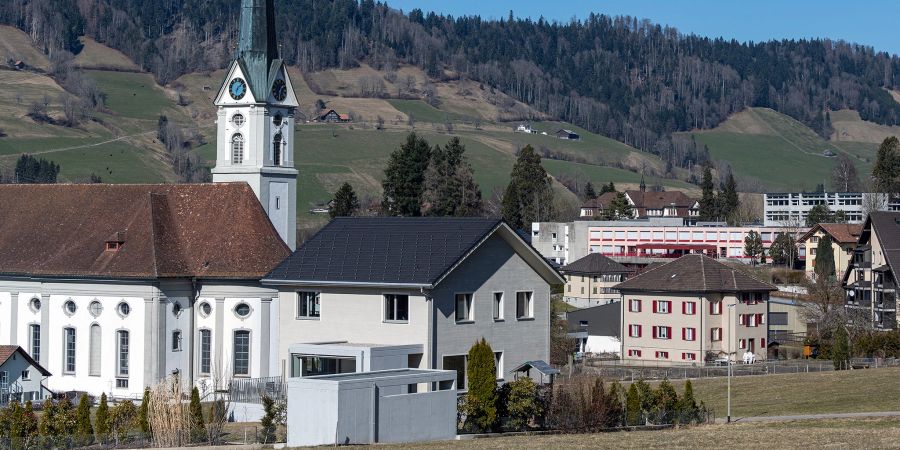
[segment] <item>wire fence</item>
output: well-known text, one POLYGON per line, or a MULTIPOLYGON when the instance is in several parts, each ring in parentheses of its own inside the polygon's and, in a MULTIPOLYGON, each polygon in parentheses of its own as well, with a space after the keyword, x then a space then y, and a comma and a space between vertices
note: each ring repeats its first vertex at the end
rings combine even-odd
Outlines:
MULTIPOLYGON (((617 360, 601 360, 587 360, 581 365, 576 366, 577 371, 601 376, 603 379, 630 382, 638 380, 691 379, 727 377, 729 367, 725 365, 702 365, 690 366, 686 365, 676 366, 656 363, 640 364, 624 364, 617 360)), ((731 376, 745 376, 823 372, 834 371, 834 363, 829 360, 775 360, 746 364, 736 363, 731 365, 731 376)), ((869 368, 891 367, 900 365, 896 358, 856 358, 851 361, 851 367, 856 369, 869 368)))
MULTIPOLYGON (((35 435, 24 437, 0 437, 0 449, 48 449, 65 450, 86 448, 95 449, 133 449, 159 447, 152 438, 152 434, 134 433, 128 433, 117 438, 113 435, 103 439, 74 435, 52 436, 41 436, 35 435)), ((247 426, 232 428, 224 437, 223 442, 232 445, 244 445, 263 444, 261 429, 257 426, 247 426)), ((184 442, 183 447, 206 447, 210 445, 205 439, 199 439, 189 431, 184 431, 179 441, 184 442)))

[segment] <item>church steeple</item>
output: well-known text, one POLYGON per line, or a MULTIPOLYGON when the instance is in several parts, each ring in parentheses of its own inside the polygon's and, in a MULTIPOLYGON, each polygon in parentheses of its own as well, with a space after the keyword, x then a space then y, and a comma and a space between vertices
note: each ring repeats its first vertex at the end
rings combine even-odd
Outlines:
POLYGON ((639 189, 642 192, 646 192, 646 186, 644 178, 644 174, 642 173, 640 182, 639 189))
POLYGON ((240 23, 240 32, 236 58, 244 67, 251 92, 259 99, 264 99, 268 90, 271 72, 275 69, 273 62, 280 60, 277 44, 274 5, 274 0, 242 0, 240 23))

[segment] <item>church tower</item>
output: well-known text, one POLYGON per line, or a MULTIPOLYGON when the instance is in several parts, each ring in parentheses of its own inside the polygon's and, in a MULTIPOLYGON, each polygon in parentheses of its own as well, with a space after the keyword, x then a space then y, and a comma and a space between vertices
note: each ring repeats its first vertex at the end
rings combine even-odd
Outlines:
POLYGON ((280 57, 277 45, 274 9, 274 0, 241 0, 239 44, 232 64, 215 101, 217 108, 217 153, 216 164, 212 172, 214 182, 247 182, 256 194, 278 233, 292 250, 296 250, 296 233, 297 171, 294 166, 294 118, 298 104, 286 67, 280 57))

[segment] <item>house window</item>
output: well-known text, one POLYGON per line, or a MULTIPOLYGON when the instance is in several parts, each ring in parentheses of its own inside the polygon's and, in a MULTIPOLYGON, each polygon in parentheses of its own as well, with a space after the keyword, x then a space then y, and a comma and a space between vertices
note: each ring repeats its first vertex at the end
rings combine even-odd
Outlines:
POLYGON ((117 331, 118 347, 117 358, 118 356, 117 372, 119 377, 128 377, 129 373, 129 332, 124 330, 117 331))
POLYGON ((504 292, 495 292, 493 295, 493 316, 494 320, 503 320, 504 292))
POLYGON ((466 390, 466 355, 457 355, 453 356, 444 356, 442 366, 443 370, 453 370, 457 372, 457 390, 462 391, 466 390))
POLYGON ((747 325, 747 315, 745 314, 740 314, 739 317, 739 325, 747 325))
POLYGON ((31 324, 30 327, 31 344, 30 349, 30 353, 32 357, 35 361, 40 362, 41 360, 41 326, 38 324, 31 324))
POLYGON ((641 350, 631 349, 628 352, 628 356, 635 357, 641 357, 641 350))
POLYGON ((26 369, 21 372, 21 379, 27 381, 31 379, 30 370, 28 369, 26 369))
POLYGON ((320 317, 320 293, 316 292, 298 292, 297 318, 316 318, 320 317))
POLYGON ((671 327, 665 326, 654 326, 654 339, 671 339, 671 327))
POLYGON ((93 301, 89 304, 88 309, 89 313, 94 317, 98 317, 102 312, 103 308, 102 304, 98 301, 94 300, 96 301, 93 301))
POLYGON ((683 340, 688 341, 695 341, 696 339, 696 332, 695 328, 683 328, 682 331, 683 336, 683 340))
POLYGON ((693 361, 696 360, 696 354, 694 353, 682 353, 682 359, 685 360, 693 361))
POLYGON ((669 353, 666 351, 656 351, 656 358, 659 359, 668 359, 669 357, 669 353))
POLYGON ((234 134, 231 140, 232 158, 232 164, 242 164, 244 156, 244 139, 241 134, 234 134))
POLYGON ((671 312, 671 301, 656 300, 653 304, 654 309, 653 312, 658 313, 667 314, 671 312))
POLYGON ((211 330, 205 329, 200 330, 200 353, 199 370, 201 374, 211 374, 211 361, 212 339, 211 330))
POLYGON ((694 302, 684 302, 683 305, 683 314, 688 315, 695 315, 696 313, 696 303, 694 302))
POLYGON ((102 332, 101 328, 98 324, 94 324, 90 327, 89 344, 89 376, 101 376, 102 350, 102 332))
POLYGON ((171 351, 176 352, 180 352, 182 349, 182 334, 180 330, 175 330, 172 333, 171 351))
POLYGON ((517 292, 517 318, 520 319, 533 318, 533 305, 532 300, 533 292, 517 292))
POLYGON ((275 135, 273 142, 273 163, 276 167, 281 165, 283 140, 282 135, 279 133, 275 135))
POLYGON ((766 346, 766 340, 765 338, 761 338, 760 341, 760 348, 765 348, 766 346))
POLYGON ((710 314, 713 315, 721 315, 722 311, 722 302, 720 301, 712 301, 714 302, 710 302, 710 314))
POLYGON ((741 349, 745 349, 746 347, 746 339, 740 339, 739 342, 739 348, 741 349))
POLYGON ((250 361, 250 331, 244 330, 234 331, 233 365, 235 376, 250 376, 250 371, 249 365, 250 361))
POLYGON ((408 310, 409 304, 408 295, 386 294, 384 296, 385 314, 385 322, 408 322, 408 310))
POLYGON ((629 336, 637 338, 641 337, 642 333, 642 326, 633 324, 629 326, 629 336))
POLYGON ((126 378, 118 378, 120 379, 116 379, 116 388, 119 389, 127 389, 129 385, 129 380, 126 378))
POLYGON ((503 361, 503 352, 495 352, 495 360, 496 376, 497 380, 504 380, 503 361))
POLYGON ((756 317, 756 323, 757 325, 761 325, 765 324, 765 315, 761 313, 759 313, 755 315, 756 317))
POLYGON ((632 312, 641 312, 641 300, 635 299, 631 299, 629 303, 629 311, 632 312))
MULTIPOLYGON (((64 328, 64 372, 68 374, 74 374, 76 369, 76 330, 73 328, 64 328)), ((99 331, 99 326, 96 327, 99 331)))
POLYGON ((473 321, 473 313, 472 309, 473 303, 473 294, 455 294, 456 308, 455 317, 457 322, 469 321, 473 321))
POLYGON ((721 341, 722 339, 722 328, 712 328, 710 334, 712 342, 713 341, 721 341))

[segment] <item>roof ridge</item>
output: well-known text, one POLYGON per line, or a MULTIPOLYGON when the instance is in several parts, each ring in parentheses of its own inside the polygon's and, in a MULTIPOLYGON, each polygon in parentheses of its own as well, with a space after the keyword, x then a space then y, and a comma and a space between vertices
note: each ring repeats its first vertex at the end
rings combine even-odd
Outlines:
POLYGON ((704 291, 708 290, 708 286, 706 276, 706 272, 705 263, 703 255, 701 255, 699 259, 700 259, 701 271, 702 282, 704 290, 704 291))

